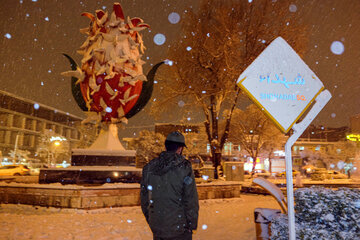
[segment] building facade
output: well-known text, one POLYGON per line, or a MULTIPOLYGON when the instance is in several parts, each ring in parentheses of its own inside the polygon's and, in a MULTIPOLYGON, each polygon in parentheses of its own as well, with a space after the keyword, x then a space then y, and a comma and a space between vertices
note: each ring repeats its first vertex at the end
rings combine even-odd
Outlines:
POLYGON ((71 149, 79 140, 81 136, 76 126, 78 126, 83 119, 83 118, 67 113, 61 111, 45 105, 34 102, 34 101, 22 98, 10 93, 0 91, 0 150, 3 158, 4 157, 8 156, 11 151, 18 150, 29 151, 29 158, 36 158, 37 148, 41 140, 42 134, 50 132, 55 136, 60 136, 67 141, 71 149))
POLYGON ((350 117, 350 125, 351 133, 353 133, 360 134, 360 113, 355 115, 354 115, 350 117))

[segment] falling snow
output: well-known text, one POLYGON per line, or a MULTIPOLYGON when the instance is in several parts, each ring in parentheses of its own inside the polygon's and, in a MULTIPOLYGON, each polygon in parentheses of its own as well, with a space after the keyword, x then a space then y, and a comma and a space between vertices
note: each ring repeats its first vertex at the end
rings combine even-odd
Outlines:
POLYGON ((155 35, 153 40, 156 45, 163 45, 165 43, 166 39, 165 35, 164 35, 160 33, 159 33, 155 35))
POLYGON ((185 103, 184 101, 180 100, 178 103, 179 108, 180 107, 184 107, 185 103))
POLYGON ((342 42, 338 41, 334 41, 334 43, 333 41, 330 48, 332 52, 333 53, 337 55, 339 55, 343 54, 343 53, 345 49, 345 48, 342 42))
POLYGON ((340 169, 343 169, 345 165, 346 164, 342 161, 340 161, 337 163, 337 167, 340 169))
POLYGON ((292 12, 296 12, 297 10, 297 6, 293 4, 292 3, 289 7, 289 11, 292 12))
MULTIPOLYGON (((86 19, 80 16, 80 12, 92 12, 98 8, 106 9, 111 12, 111 3, 106 3, 95 1, 94 5, 87 1, 71 1, 67 4, 62 4, 58 1, 27 1, 9 1, 9 9, 17 10, 15 15, 12 11, 4 11, 3 18, 3 49, 1 57, 3 61, 3 75, 12 77, 17 80, 15 85, 12 81, 3 81, 3 90, 11 92, 19 96, 26 97, 72 113, 81 116, 82 112, 73 102, 67 100, 71 95, 69 88, 69 79, 63 79, 58 73, 70 69, 68 62, 61 56, 62 52, 70 54, 74 58, 78 57, 75 51, 83 38, 77 29, 88 23, 86 19), (49 62, 55 63, 49 72, 49 62), (54 91, 59 91, 58 96, 54 91)), ((356 57, 356 45, 360 42, 359 25, 355 10, 358 3, 355 0, 354 6, 333 2, 312 8, 311 4, 298 4, 292 1, 286 3, 285 8, 288 12, 289 19, 282 23, 292 25, 292 17, 305 12, 308 19, 300 19, 305 23, 309 23, 311 31, 311 38, 307 47, 310 51, 303 55, 305 62, 314 67, 314 72, 319 76, 327 76, 332 73, 331 78, 322 79, 325 88, 329 89, 333 96, 330 105, 319 114, 322 123, 327 125, 342 126, 349 125, 349 117, 359 112, 357 105, 350 101, 358 89, 354 84, 352 77, 357 75, 356 59, 350 59, 356 57), (347 84, 335 86, 336 81, 330 79, 343 79, 347 84), (322 10, 323 16, 318 18, 318 11, 322 10), (339 58, 342 62, 334 62, 339 58), (339 92, 343 93, 341 100, 339 92)), ((198 10, 198 4, 193 1, 182 1, 176 4, 169 1, 159 1, 158 6, 164 11, 158 12, 143 8, 138 0, 123 2, 124 14, 128 15, 134 12, 137 7, 136 15, 148 22, 157 22, 149 33, 145 40, 147 47, 144 67, 146 71, 160 60, 168 58, 168 48, 181 40, 183 35, 180 30, 181 24, 185 20, 182 16, 186 9, 198 10), (163 34, 159 41, 155 42, 155 34, 163 34)), ((188 32, 184 51, 188 51, 189 55, 196 55, 195 45, 189 41, 189 37, 194 38, 200 37, 195 28, 188 32)), ((269 44, 261 37, 260 43, 269 44)), ((205 36, 212 37, 211 33, 204 32, 205 36)), ((247 1, 256 6, 256 1, 247 1)), ((169 67, 176 62, 169 61, 169 67)), ((148 0, 149 6, 155 2, 148 0)), ((160 85, 155 85, 155 94, 157 89, 160 85)), ((196 117, 191 116, 193 120, 197 121, 196 117)), ((143 117, 147 121, 151 118, 143 117)), ((239 41, 244 42, 241 38, 243 31, 239 41)), ((132 132, 126 133, 131 136, 132 132)), ((158 98, 154 95, 152 99, 158 98)), ((278 3, 282 1, 272 1, 278 3)))
POLYGON ((173 65, 173 61, 171 60, 166 59, 165 61, 164 61, 166 65, 172 66, 173 65))
POLYGON ((209 178, 210 177, 206 175, 202 175, 202 177, 206 182, 209 178))
POLYGON ((173 12, 169 14, 168 18, 169 22, 173 24, 177 24, 180 20, 180 15, 178 13, 174 12, 173 12))

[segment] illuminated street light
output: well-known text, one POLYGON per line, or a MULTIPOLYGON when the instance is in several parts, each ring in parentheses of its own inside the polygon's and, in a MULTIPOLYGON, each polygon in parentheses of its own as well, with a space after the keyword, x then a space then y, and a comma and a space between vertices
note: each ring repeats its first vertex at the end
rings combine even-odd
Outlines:
POLYGON ((60 144, 60 142, 59 141, 55 141, 54 144, 55 146, 59 146, 60 144))

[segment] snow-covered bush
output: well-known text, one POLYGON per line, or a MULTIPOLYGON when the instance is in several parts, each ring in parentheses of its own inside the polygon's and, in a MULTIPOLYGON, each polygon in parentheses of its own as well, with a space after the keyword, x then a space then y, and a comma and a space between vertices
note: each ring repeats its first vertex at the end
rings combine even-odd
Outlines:
MULTIPOLYGON (((326 240, 351 239, 360 239, 360 190, 358 189, 341 188, 338 190, 334 190, 322 188, 303 188, 295 191, 295 201, 296 233, 297 239, 322 239, 326 240)), ((271 224, 271 239, 284 240, 288 239, 288 234, 287 215, 282 215, 273 220, 271 224)))

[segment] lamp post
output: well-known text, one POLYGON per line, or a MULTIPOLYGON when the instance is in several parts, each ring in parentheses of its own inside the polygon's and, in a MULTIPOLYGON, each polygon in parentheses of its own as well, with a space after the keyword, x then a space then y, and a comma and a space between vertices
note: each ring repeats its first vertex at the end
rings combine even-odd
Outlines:
POLYGON ((61 146, 61 142, 64 141, 66 141, 66 138, 59 136, 54 137, 54 136, 50 138, 50 142, 51 144, 50 148, 52 149, 51 154, 50 153, 48 150, 48 156, 49 166, 53 161, 55 155, 56 158, 56 151, 59 146, 61 146), (50 159, 50 154, 51 156, 51 162, 50 159))

